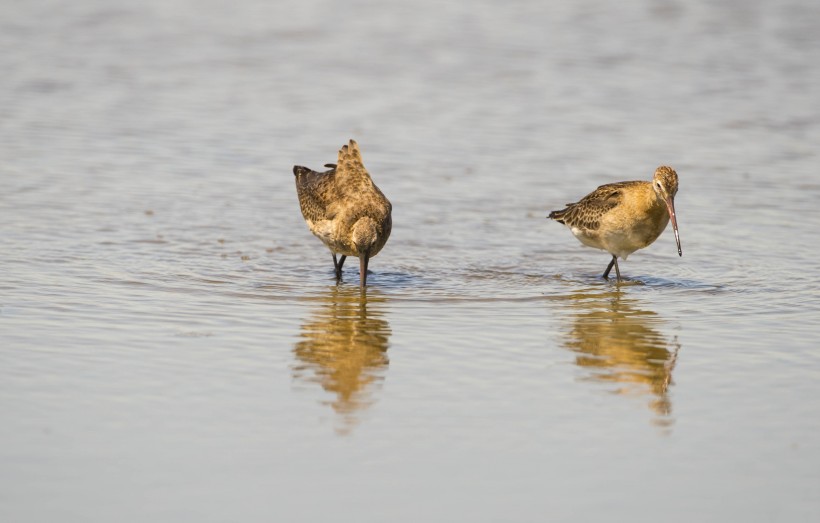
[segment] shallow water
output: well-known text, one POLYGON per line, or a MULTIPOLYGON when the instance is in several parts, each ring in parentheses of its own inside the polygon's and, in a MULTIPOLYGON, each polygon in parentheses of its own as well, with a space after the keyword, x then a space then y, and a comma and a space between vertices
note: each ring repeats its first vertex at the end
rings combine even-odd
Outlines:
POLYGON ((37 0, 0 14, 0 233, 0 521, 386 521, 591 521, 816 521, 820 515, 820 349, 820 296, 817 144, 820 140, 820 8, 812 2, 496 2, 447 3, 420 0, 388 6, 378 2, 55 2, 37 0), (307 230, 299 213, 291 171, 293 163, 319 168, 351 137, 359 140, 367 168, 393 204, 393 236, 372 263, 366 294, 359 291, 355 259, 337 286, 329 253, 307 230), (674 165, 681 178, 676 201, 683 251, 678 258, 671 232, 620 264, 626 283, 601 281, 608 254, 582 247, 564 227, 544 219, 547 213, 609 181, 649 178, 659 164, 674 165))

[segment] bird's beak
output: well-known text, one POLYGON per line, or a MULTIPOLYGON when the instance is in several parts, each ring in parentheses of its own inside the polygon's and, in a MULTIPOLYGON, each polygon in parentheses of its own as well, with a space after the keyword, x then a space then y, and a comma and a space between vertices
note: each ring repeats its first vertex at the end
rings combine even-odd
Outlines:
POLYGON ((366 254, 360 257, 360 286, 363 290, 366 286, 369 256, 366 254))
POLYGON ((677 224, 673 198, 668 196, 665 200, 668 210, 673 228, 679 256, 682 256, 682 252, 678 228, 677 224))

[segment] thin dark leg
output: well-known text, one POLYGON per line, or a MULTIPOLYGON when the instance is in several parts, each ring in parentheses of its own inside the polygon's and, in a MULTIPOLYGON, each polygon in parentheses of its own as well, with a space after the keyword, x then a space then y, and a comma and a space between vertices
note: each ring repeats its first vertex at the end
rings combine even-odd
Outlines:
POLYGON ((368 255, 363 255, 360 259, 360 284, 363 289, 366 285, 367 275, 367 271, 369 259, 368 255))
POLYGON ((609 274, 614 265, 616 269, 617 281, 621 282, 621 279, 617 262, 617 258, 614 254, 612 258, 603 275, 603 279, 608 279, 609 274))
POLYGON ((346 255, 342 255, 339 261, 337 263, 336 253, 332 253, 333 257, 335 273, 337 280, 341 279, 342 275, 342 267, 346 259, 346 255))

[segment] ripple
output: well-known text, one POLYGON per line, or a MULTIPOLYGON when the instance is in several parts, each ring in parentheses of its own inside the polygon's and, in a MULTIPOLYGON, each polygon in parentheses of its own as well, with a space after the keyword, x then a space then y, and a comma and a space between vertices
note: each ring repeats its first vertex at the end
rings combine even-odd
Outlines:
POLYGON ((816 55, 819 16, 788 6, 815 2, 686 2, 684 10, 661 12, 674 2, 551 2, 414 2, 397 9, 368 0, 334 10, 332 30, 314 30, 329 2, 158 2, 113 12, 108 0, 18 3, 0 25, 0 128, 0 212, 4 244, 0 252, 0 406, 4 414, 0 457, 5 479, 1 510, 8 520, 123 519, 156 520, 173 513, 224 520, 237 513, 262 520, 274 509, 316 520, 377 518, 381 512, 419 513, 409 491, 428 498, 457 484, 456 496, 437 496, 439 514, 471 512, 492 519, 538 520, 545 486, 556 486, 555 520, 625 519, 629 507, 691 520, 708 513, 718 520, 753 519, 769 512, 794 521, 817 506, 809 492, 817 476, 818 318, 820 314, 818 255, 816 55), (337 285, 328 252, 305 228, 293 187, 292 164, 322 165, 347 138, 359 139, 375 179, 394 204, 394 230, 363 291, 354 264, 337 285), (649 177, 654 166, 669 160, 682 176, 677 204, 685 257, 678 258, 669 231, 623 266, 626 282, 601 280, 609 256, 583 247, 545 214, 602 183, 649 177), (676 498, 669 485, 694 485, 693 495, 676 498), (659 444, 656 435, 679 431, 659 444))

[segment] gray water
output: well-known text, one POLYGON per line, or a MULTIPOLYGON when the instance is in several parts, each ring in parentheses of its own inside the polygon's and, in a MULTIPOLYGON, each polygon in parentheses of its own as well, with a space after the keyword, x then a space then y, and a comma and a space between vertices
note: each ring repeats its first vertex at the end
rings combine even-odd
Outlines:
POLYGON ((5 3, 0 25, 0 522, 218 521, 817 521, 820 517, 820 278, 819 262, 820 4, 808 0, 491 2, 261 1, 34 1, 5 3), (329 253, 308 231, 299 212, 291 170, 294 163, 319 168, 350 138, 358 140, 372 176, 393 204, 393 233, 361 294, 354 259, 337 286, 329 253), (620 264, 624 285, 600 279, 609 255, 583 246, 545 214, 607 182, 649 178, 660 164, 673 165, 680 175, 677 209, 684 257, 678 257, 671 232, 620 264))

